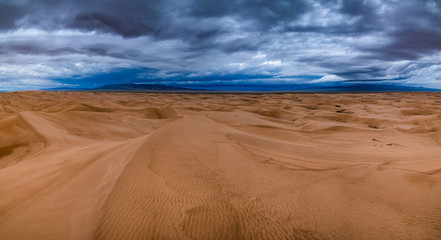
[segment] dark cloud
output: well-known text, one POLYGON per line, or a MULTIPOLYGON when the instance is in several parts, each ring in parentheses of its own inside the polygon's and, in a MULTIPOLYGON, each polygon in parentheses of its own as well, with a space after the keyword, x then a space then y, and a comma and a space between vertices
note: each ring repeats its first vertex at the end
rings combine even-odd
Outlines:
POLYGON ((51 0, 19 1, 8 1, 4 3, 0 2, 0 29, 7 30, 11 30, 20 27, 36 27, 48 30, 53 30, 70 28, 103 32, 109 32, 126 37, 134 37, 149 34, 156 28, 159 28, 163 21, 162 17, 163 13, 160 4, 166 2, 154 0, 144 0, 140 1, 130 0, 121 1, 117 0, 108 0, 104 1, 94 0, 87 1, 83 0, 63 0, 65 1, 51 0))
POLYGON ((375 6, 371 1, 361 0, 342 0, 342 4, 340 8, 339 8, 342 13, 354 16, 360 16, 364 19, 371 19, 375 14, 373 13, 377 10, 375 6))
POLYGON ((360 48, 368 53, 368 58, 375 58, 388 61, 403 60, 416 60, 425 56, 435 54, 441 50, 441 31, 430 29, 408 28, 406 27, 392 32, 389 36, 387 43, 378 43, 378 46, 369 46, 360 48))
POLYGON ((224 17, 227 16, 238 18, 244 21, 252 21, 253 27, 259 28, 266 30, 279 24, 287 23, 296 19, 308 10, 308 4, 306 0, 264 0, 260 1, 254 0, 232 1, 224 0, 214 0, 200 1, 196 0, 191 3, 189 13, 194 16, 202 18, 224 17))
POLYGON ((15 22, 19 19, 25 16, 27 13, 24 9, 18 6, 8 3, 4 3, 0 2, 0 30, 7 30, 14 29, 16 26, 15 22))
POLYGON ((230 81, 234 79, 218 77, 224 74, 230 76, 263 76, 281 77, 297 75, 332 76, 323 79, 339 80, 388 79, 402 78, 415 79, 419 76, 440 80, 441 28, 441 1, 435 0, 376 1, 372 0, 245 0, 238 1, 214 0, 0 0, 0 74, 7 76, 14 69, 24 76, 54 79, 55 75, 80 73, 88 75, 133 68, 140 69, 149 68, 149 79, 193 79, 205 78, 209 80, 230 81), (31 65, 34 61, 42 64, 38 66, 31 65))
POLYGON ((34 42, 25 42, 22 41, 18 42, 11 42, 5 43, 0 45, 0 56, 20 54, 25 55, 32 55, 39 56, 43 55, 52 56, 60 55, 77 53, 81 53, 83 50, 67 46, 56 46, 52 47, 42 44, 38 44, 34 42))
POLYGON ((370 67, 366 66, 368 67, 357 67, 347 68, 346 70, 342 70, 335 72, 334 73, 334 74, 345 78, 346 79, 360 79, 381 78, 385 76, 385 68, 377 67, 370 67))
POLYGON ((416 60, 424 56, 436 53, 441 50, 441 44, 439 40, 441 36, 441 5, 440 1, 425 0, 421 1, 405 1, 395 2, 391 1, 382 7, 387 10, 377 12, 375 16, 380 24, 378 30, 384 34, 387 38, 383 41, 379 42, 374 46, 360 46, 359 49, 367 52, 371 58, 376 58, 389 61, 404 60, 416 60))
POLYGON ((121 18, 103 13, 94 12, 96 13, 83 13, 76 16, 75 17, 71 24, 68 25, 69 27, 94 31, 94 30, 98 30, 104 32, 116 33, 121 35, 124 37, 134 37, 151 33, 153 30, 153 28, 142 22, 138 22, 121 18))

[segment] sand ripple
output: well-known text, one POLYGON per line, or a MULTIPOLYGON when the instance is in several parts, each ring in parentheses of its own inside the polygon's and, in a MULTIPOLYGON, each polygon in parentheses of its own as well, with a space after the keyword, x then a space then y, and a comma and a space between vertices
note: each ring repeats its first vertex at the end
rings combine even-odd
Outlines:
POLYGON ((438 93, 319 94, 245 95, 210 94, 175 94, 40 92, 0 93, 0 239, 441 239, 441 104, 438 93))

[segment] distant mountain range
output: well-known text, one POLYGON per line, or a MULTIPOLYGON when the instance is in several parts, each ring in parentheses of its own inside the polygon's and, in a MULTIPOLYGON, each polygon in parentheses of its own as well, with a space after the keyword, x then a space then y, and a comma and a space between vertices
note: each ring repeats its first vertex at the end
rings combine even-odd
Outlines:
POLYGON ((265 84, 243 85, 228 85, 224 84, 220 85, 212 85, 208 84, 204 85, 198 85, 194 88, 186 87, 181 87, 153 84, 114 84, 106 85, 96 88, 59 88, 43 89, 50 91, 93 91, 116 92, 405 92, 428 91, 440 91, 440 89, 427 88, 421 87, 406 86, 394 84, 389 84, 369 83, 367 84, 345 84, 328 86, 320 84, 292 84, 288 85, 284 84, 265 84))

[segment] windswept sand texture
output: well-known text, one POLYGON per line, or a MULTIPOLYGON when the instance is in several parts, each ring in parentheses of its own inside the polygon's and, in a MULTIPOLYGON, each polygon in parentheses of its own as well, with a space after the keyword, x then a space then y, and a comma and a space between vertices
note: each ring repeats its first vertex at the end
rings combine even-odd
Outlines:
POLYGON ((0 94, 0 239, 247 239, 441 239, 441 93, 293 94, 239 95, 54 92, 16 92, 0 94))

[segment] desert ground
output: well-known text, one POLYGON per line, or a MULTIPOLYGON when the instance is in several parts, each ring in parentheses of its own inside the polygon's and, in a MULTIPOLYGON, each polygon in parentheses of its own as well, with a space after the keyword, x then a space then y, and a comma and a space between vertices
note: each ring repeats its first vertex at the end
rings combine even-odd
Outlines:
POLYGON ((441 239, 441 93, 293 94, 185 94, 62 92, 27 91, 0 93, 0 239, 45 239, 337 239, 441 239))

